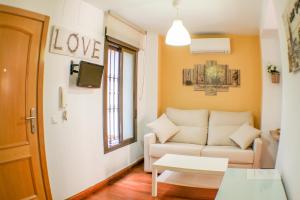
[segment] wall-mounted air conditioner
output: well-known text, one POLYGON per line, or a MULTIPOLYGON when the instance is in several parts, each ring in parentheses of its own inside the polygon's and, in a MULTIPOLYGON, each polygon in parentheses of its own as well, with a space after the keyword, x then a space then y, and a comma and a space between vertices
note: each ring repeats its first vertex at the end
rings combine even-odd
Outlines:
POLYGON ((190 48, 191 53, 219 53, 230 54, 231 50, 230 42, 230 38, 203 38, 199 39, 192 39, 191 43, 190 48))

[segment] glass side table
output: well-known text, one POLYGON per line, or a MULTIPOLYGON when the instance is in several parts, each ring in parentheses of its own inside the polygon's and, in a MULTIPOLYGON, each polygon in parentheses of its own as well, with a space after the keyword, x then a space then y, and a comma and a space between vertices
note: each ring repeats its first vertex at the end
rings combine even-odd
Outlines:
POLYGON ((275 169, 242 169, 228 168, 224 175, 223 180, 220 187, 215 200, 287 200, 285 192, 281 179, 279 172, 275 169))

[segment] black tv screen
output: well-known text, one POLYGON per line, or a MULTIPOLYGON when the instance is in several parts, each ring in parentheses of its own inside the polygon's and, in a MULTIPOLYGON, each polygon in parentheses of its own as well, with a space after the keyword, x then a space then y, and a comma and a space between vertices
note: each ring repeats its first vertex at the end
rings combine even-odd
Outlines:
POLYGON ((83 61, 81 61, 79 65, 79 73, 77 81, 77 86, 81 87, 96 88, 100 88, 101 84, 102 76, 104 68, 104 66, 91 63, 83 61))

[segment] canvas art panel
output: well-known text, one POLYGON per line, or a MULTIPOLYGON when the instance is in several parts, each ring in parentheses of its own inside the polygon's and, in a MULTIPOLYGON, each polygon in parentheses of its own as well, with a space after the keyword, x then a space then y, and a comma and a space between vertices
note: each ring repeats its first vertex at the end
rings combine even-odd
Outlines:
POLYGON ((194 70, 192 69, 184 69, 183 72, 183 84, 186 85, 193 85, 194 83, 194 70))
POLYGON ((289 72, 295 72, 299 70, 300 68, 300 0, 291 0, 286 9, 285 14, 283 15, 287 38, 288 53, 289 65, 289 72))
POLYGON ((240 85, 240 70, 235 69, 231 69, 229 70, 228 71, 228 85, 230 85, 232 87, 239 87, 240 85))
POLYGON ((205 83, 208 85, 213 85, 211 86, 218 85, 225 85, 227 84, 226 80, 227 80, 226 74, 227 70, 227 66, 225 65, 218 65, 216 61, 208 61, 205 68, 205 75, 206 79, 205 83))

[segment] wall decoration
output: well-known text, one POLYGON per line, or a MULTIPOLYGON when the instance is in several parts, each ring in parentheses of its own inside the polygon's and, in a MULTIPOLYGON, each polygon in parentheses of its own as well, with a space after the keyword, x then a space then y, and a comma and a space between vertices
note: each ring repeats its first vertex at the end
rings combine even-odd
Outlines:
POLYGON ((207 61, 207 64, 196 64, 193 69, 183 69, 183 84, 187 86, 194 86, 194 91, 205 91, 205 95, 212 96, 217 95, 217 92, 225 92, 229 91, 229 87, 240 87, 240 70, 236 69, 229 69, 228 65, 217 64, 217 61, 207 61))
POLYGON ((183 72, 183 84, 186 85, 191 85, 195 84, 193 82, 194 78, 192 77, 194 77, 194 73, 193 69, 184 69, 183 72))
POLYGON ((286 9, 284 16, 284 22, 287 35, 288 52, 289 64, 289 72, 295 72, 299 70, 300 68, 300 0, 291 0, 286 9))
POLYGON ((50 52, 52 53, 70 56, 79 58, 87 60, 93 62, 100 64, 99 63, 103 64, 103 54, 104 44, 103 40, 101 41, 98 39, 90 38, 88 37, 75 32, 73 32, 64 28, 56 26, 53 26, 53 30, 51 39, 50 48, 50 52))

